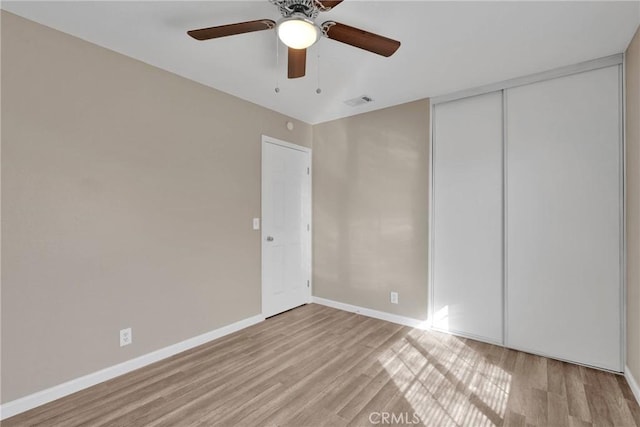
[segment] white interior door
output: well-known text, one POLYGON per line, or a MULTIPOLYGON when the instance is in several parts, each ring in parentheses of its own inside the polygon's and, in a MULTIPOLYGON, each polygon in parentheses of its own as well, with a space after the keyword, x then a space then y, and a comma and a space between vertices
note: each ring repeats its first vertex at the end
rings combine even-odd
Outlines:
POLYGON ((311 197, 310 149, 263 136, 262 145, 262 310, 265 318, 309 302, 311 294, 311 241, 310 237, 311 197))
POLYGON ((622 371, 621 353, 621 146, 619 66, 613 66, 506 90, 507 144, 507 277, 507 346, 617 371, 622 371))
POLYGON ((503 183, 502 164, 503 158, 502 91, 486 94, 435 105, 433 119, 433 235, 432 318, 434 328, 497 343, 503 342, 503 270, 502 193, 503 183))

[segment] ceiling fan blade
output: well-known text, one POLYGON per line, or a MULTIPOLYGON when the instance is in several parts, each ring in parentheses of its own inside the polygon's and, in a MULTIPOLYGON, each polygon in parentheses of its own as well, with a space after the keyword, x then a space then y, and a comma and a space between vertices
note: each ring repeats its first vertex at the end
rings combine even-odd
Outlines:
POLYGON ((321 4, 324 8, 331 9, 342 3, 343 0, 316 0, 317 2, 321 4))
POLYGON ((187 34, 197 40, 206 40, 228 36, 275 28, 275 21, 268 19, 260 19, 262 20, 257 20, 225 25, 199 29, 188 31, 187 34))
POLYGON ((388 57, 395 53, 400 46, 400 42, 386 37, 375 34, 353 27, 342 24, 332 21, 328 21, 323 23, 321 27, 323 32, 328 38, 360 48, 383 56, 388 57))
POLYGON ((288 79, 303 77, 306 72, 306 49, 298 49, 288 48, 288 79))

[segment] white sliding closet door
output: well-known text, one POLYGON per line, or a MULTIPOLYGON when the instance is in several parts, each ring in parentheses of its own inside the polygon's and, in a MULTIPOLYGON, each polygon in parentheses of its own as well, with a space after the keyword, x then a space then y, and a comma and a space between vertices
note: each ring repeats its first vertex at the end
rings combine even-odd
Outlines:
POLYGON ((612 66, 506 90, 507 150, 507 343, 511 347, 621 372, 621 146, 619 66, 612 66))
POLYGON ((502 91, 435 105, 433 121, 433 211, 432 306, 433 324, 435 328, 496 343, 502 343, 503 325, 502 276, 503 272, 502 195, 503 182, 502 167, 502 91))

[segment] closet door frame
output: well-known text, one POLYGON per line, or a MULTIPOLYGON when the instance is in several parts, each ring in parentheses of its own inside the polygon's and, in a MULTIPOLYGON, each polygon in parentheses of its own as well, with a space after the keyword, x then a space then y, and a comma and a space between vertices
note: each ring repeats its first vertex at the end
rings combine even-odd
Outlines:
POLYGON ((434 125, 435 106, 442 103, 498 91, 503 91, 503 186, 503 215, 502 219, 503 255, 503 341, 507 339, 508 317, 506 302, 508 294, 507 256, 507 214, 506 210, 507 180, 508 166, 506 161, 507 155, 506 108, 506 93, 507 89, 588 71, 614 66, 618 66, 620 107, 619 122, 620 127, 619 154, 619 211, 620 225, 619 229, 620 261, 619 305, 620 311, 620 344, 621 366, 624 370, 626 366, 626 266, 627 260, 625 203, 626 197, 626 172, 625 167, 626 145, 625 125, 626 116, 624 62, 624 54, 621 53, 560 68, 448 94, 432 98, 430 108, 430 147, 429 218, 429 255, 428 264, 429 272, 428 279, 429 297, 428 312, 429 326, 434 324, 434 233, 435 225, 434 208, 435 196, 434 179, 435 175, 434 164, 434 142, 435 138, 434 125))

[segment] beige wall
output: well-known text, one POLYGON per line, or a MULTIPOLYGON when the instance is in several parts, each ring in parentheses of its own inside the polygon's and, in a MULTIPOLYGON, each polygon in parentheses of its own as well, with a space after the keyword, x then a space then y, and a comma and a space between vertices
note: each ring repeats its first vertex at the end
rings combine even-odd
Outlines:
POLYGON ((627 357, 627 365, 636 381, 640 381, 640 27, 626 52, 626 145, 627 202, 626 206, 627 224, 627 357))
POLYGON ((429 101, 424 100, 317 125, 313 129, 313 216, 314 220, 313 251, 314 296, 420 319, 427 319, 427 271, 428 229, 429 101), (389 303, 389 291, 399 291, 399 305, 389 303))
POLYGON ((2 400, 6 402, 260 313, 260 235, 252 229, 252 217, 260 216, 260 161, 261 133, 310 147, 312 135, 311 126, 297 122, 293 133, 286 130, 287 117, 2 11, 2 319, 2 400), (133 327, 133 344, 120 349, 118 338, 120 328, 133 327))

